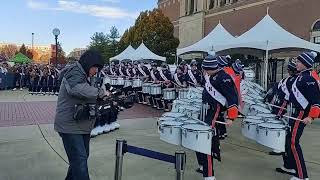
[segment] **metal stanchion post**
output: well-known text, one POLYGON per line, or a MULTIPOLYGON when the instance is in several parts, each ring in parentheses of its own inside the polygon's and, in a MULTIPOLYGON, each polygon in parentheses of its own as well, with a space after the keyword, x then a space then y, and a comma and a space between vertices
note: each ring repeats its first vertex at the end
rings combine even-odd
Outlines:
POLYGON ((121 180, 122 176, 122 171, 123 157, 124 153, 123 151, 123 147, 126 142, 125 140, 119 139, 116 142, 116 156, 115 171, 115 175, 114 179, 117 180, 121 180))
POLYGON ((185 152, 181 151, 179 151, 175 153, 176 163, 175 161, 176 176, 176 180, 183 180, 184 178, 184 172, 186 160, 186 156, 185 152))

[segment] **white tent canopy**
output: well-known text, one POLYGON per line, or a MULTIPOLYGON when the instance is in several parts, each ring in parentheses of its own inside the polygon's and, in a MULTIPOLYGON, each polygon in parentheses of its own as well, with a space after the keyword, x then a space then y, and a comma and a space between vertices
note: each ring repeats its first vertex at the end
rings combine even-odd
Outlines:
POLYGON ((114 57, 110 58, 110 61, 117 60, 121 61, 127 59, 131 59, 129 58, 133 55, 131 54, 134 54, 135 50, 130 44, 125 50, 118 55, 114 57))
POLYGON ((178 49, 177 50, 177 55, 180 55, 189 52, 206 52, 213 51, 215 48, 215 46, 220 45, 230 44, 230 43, 234 42, 235 37, 230 34, 221 24, 219 21, 219 24, 205 37, 199 41, 194 44, 184 48, 178 49))
POLYGON ((134 61, 139 60, 155 60, 166 61, 166 57, 164 57, 157 55, 147 48, 143 42, 141 44, 130 57, 130 59, 134 61))
POLYGON ((249 48, 262 50, 266 51, 270 51, 280 49, 287 49, 291 48, 306 49, 315 51, 320 52, 320 45, 318 45, 302 39, 292 34, 284 29, 277 23, 267 14, 263 19, 252 28, 237 38, 231 43, 220 46, 214 49, 216 52, 229 49, 240 48, 249 48))
MULTIPOLYGON (((318 45, 302 39, 292 34, 284 29, 277 23, 267 14, 265 17, 252 28, 237 38, 235 38, 233 42, 229 44, 223 45, 215 48, 214 50, 217 52, 226 50, 239 49, 247 48, 248 49, 254 49, 261 50, 265 52, 265 60, 264 67, 268 67, 269 52, 274 50, 289 49, 305 49, 320 52, 320 45, 318 45)), ((267 80, 268 68, 264 68, 264 75, 263 82, 264 88, 267 88, 267 80)))

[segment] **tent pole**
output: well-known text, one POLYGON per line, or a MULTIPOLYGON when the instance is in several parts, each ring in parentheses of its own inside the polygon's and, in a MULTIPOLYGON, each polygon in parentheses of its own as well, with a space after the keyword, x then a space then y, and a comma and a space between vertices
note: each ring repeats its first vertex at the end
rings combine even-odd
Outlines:
POLYGON ((267 40, 267 45, 265 57, 265 67, 264 82, 264 86, 265 90, 267 90, 268 80, 268 59, 269 53, 268 46, 268 42, 267 40))

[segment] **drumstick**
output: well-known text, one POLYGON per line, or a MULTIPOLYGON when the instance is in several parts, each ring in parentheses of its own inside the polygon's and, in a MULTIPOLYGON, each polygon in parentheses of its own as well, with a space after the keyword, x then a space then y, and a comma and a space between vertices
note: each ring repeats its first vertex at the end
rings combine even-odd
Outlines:
POLYGON ((266 103, 267 105, 281 109, 287 109, 279 106, 278 106, 268 103, 266 103))
POLYGON ((198 85, 192 82, 188 81, 188 83, 193 85, 196 86, 198 85))
POLYGON ((284 115, 282 116, 293 120, 298 121, 305 122, 303 120, 296 118, 284 115))
POLYGON ((224 122, 219 121, 215 121, 215 123, 227 125, 229 124, 224 122))

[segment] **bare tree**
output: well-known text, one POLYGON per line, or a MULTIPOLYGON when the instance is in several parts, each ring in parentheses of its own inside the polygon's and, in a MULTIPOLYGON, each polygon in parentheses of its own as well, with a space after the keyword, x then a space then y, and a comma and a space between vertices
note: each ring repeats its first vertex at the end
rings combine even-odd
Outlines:
POLYGON ((0 48, 0 54, 4 56, 8 59, 9 59, 13 58, 18 51, 18 47, 16 45, 8 44, 10 45, 6 45, 0 48))

